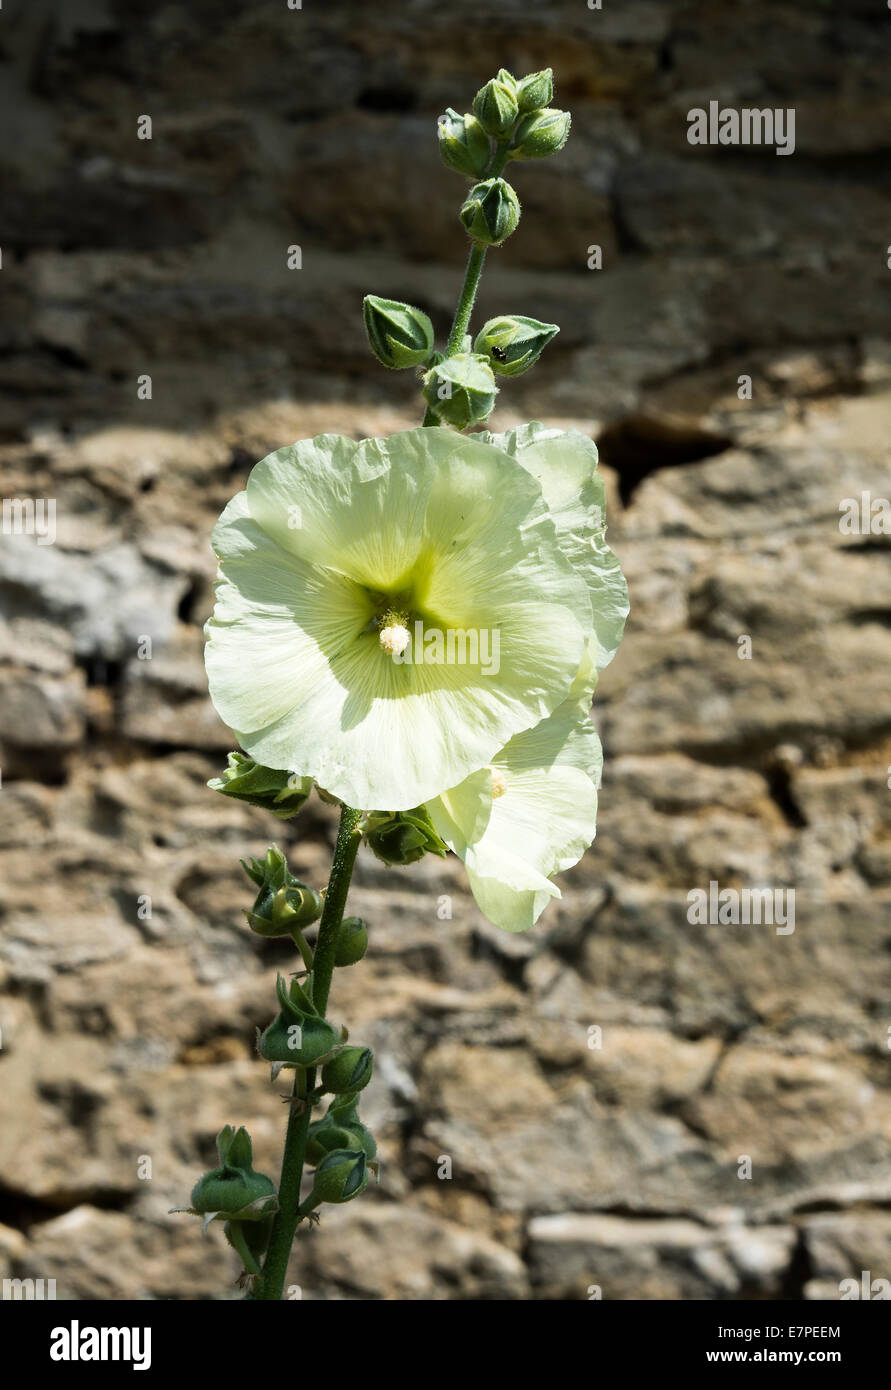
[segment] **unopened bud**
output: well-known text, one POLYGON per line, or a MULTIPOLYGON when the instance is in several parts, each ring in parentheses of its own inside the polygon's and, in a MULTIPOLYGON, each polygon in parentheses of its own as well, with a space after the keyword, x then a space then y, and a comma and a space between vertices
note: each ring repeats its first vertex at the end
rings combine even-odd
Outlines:
POLYGON ((492 79, 479 90, 473 102, 473 110, 486 134, 502 140, 513 128, 518 116, 517 84, 513 78, 502 69, 498 77, 492 79))
POLYGON ((487 168, 491 153, 490 139, 475 116, 469 113, 461 115, 449 107, 445 114, 439 118, 438 127, 439 150, 442 160, 450 169, 473 178, 480 178, 487 168))
POLYGON ((428 362, 434 348, 434 330, 430 319, 424 312, 408 304, 368 294, 363 301, 365 324, 370 346, 378 359, 386 368, 402 369, 420 366, 428 362))
POLYGON ((516 192, 505 179, 498 177, 481 182, 471 189, 459 213, 463 225, 472 239, 483 246, 500 246, 516 229, 520 216, 520 204, 516 192))
POLYGON ((335 955, 335 966, 340 968, 355 964, 365 956, 368 945, 368 931, 364 920, 358 917, 348 917, 343 919, 338 932, 335 955))
POLYGON ((329 1153, 319 1164, 315 1171, 311 1199, 315 1204, 328 1203, 343 1203, 359 1195, 368 1184, 367 1159, 363 1150, 340 1149, 329 1153))
POLYGON ((553 98, 553 74, 552 69, 548 68, 528 75, 518 82, 518 103, 520 115, 524 115, 528 113, 548 106, 553 98))
POLYGON ((373 1054, 372 1049, 349 1045, 344 1047, 322 1067, 321 1080, 324 1090, 337 1094, 357 1092, 365 1087, 371 1079, 373 1068, 373 1054))
POLYGON ((543 158, 552 154, 564 147, 570 132, 571 114, 553 107, 534 111, 522 118, 516 130, 510 152, 513 159, 543 158))

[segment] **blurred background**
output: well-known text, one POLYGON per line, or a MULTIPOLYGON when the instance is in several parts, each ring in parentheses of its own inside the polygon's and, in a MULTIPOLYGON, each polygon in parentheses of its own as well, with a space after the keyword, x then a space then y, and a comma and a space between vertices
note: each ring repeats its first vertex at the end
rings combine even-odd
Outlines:
POLYGON ((56 540, 0 534, 0 981, 0 1272, 56 1279, 58 1299, 234 1298, 238 1263, 217 1229, 177 1216, 225 1121, 249 1125, 259 1167, 277 1175, 285 1111, 253 1044, 273 1012, 272 979, 292 958, 244 928, 251 893, 237 860, 277 839, 302 877, 323 884, 332 846, 332 811, 315 800, 287 826, 205 790, 233 743, 207 701, 200 630, 212 604, 209 529, 256 459, 289 441, 325 430, 361 437, 419 424, 422 406, 413 373, 385 373, 367 351, 360 307, 366 291, 418 303, 446 333, 467 250, 456 212, 466 185, 438 162, 435 118, 448 104, 463 110, 495 69, 555 68, 557 104, 573 110, 571 142, 557 158, 513 168, 524 211, 518 233, 489 259, 475 321, 515 310, 563 327, 534 373, 503 385, 493 428, 536 417, 597 439, 610 492, 610 538, 628 575, 633 607, 623 648, 602 681, 593 714, 607 752, 597 840, 534 932, 512 938, 481 919, 454 859, 390 871, 362 851, 350 906, 369 920, 373 947, 361 968, 337 973, 332 1011, 379 1059, 362 1107, 384 1158, 381 1185, 299 1237, 290 1277, 307 1298, 434 1299, 610 1299, 838 1298, 841 1278, 891 1277, 891 698, 891 579, 887 534, 839 530, 843 499, 891 495, 889 11, 872 1, 690 0, 523 3, 226 3, 222 0, 7 0, 0 16, 3 207, 0 216, 0 461, 3 499, 56 499, 56 540), (687 111, 708 104, 796 109, 796 151, 688 145, 687 111), (796 889, 796 929, 689 924, 686 895, 709 885, 796 889))

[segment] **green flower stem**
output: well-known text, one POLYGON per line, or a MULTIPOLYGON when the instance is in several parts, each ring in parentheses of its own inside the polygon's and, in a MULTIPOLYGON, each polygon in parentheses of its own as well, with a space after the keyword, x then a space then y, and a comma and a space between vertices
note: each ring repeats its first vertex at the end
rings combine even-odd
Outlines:
POLYGON ((363 812, 343 805, 341 814, 328 888, 321 917, 318 938, 314 953, 313 976, 313 1001, 320 1016, 324 1017, 334 968, 338 932, 342 921, 352 873, 361 837, 358 828, 363 812))
MULTIPOLYGON (((487 247, 474 242, 471 247, 459 300, 453 320, 445 356, 450 357, 461 351, 474 305, 484 265, 487 247)), ((493 178, 500 175, 508 158, 509 142, 499 144, 484 178, 493 178)), ((432 408, 428 406, 422 422, 423 426, 436 426, 439 422, 432 408)))
POLYGON ((463 340, 467 330, 483 269, 487 248, 479 243, 472 243, 459 302, 455 313, 445 356, 450 357, 460 352, 463 340))
MULTIPOLYGON (((307 1099, 315 1087, 315 1070, 296 1070, 278 1194, 279 1210, 275 1217, 262 1272, 253 1294, 254 1299, 272 1301, 281 1300, 292 1245, 298 1224, 309 1213, 300 1205, 300 1193, 312 1107, 307 1099)), ((313 999, 320 1016, 324 1017, 333 973, 338 932, 341 924, 360 839, 358 828, 362 812, 343 805, 328 886, 313 961, 313 999)))

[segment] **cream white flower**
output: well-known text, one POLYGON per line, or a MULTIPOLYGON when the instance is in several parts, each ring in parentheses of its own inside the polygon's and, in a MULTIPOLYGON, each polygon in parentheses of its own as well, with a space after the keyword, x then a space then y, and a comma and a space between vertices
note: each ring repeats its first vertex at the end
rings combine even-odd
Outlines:
POLYGON ((422 428, 360 443, 328 434, 273 452, 252 470, 245 490, 228 503, 212 538, 220 564, 216 606, 207 626, 206 662, 212 701, 249 756, 265 766, 306 775, 353 807, 414 808, 489 763, 512 736, 542 721, 567 698, 596 629, 587 575, 575 571, 561 528, 564 502, 553 520, 532 467, 508 450, 440 428, 422 428), (439 631, 497 631, 500 643, 500 669, 487 673, 480 662, 397 662, 398 625, 410 631, 418 620, 439 631))

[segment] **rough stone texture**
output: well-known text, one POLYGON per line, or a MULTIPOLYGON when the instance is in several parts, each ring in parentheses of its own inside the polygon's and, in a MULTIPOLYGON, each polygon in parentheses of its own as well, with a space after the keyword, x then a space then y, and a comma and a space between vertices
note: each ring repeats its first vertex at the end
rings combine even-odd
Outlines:
POLYGON ((465 251, 455 211, 463 184, 438 165, 432 131, 445 104, 463 107, 494 69, 552 66, 575 124, 561 159, 516 171, 524 211, 518 235, 489 261, 479 315, 519 309, 563 326, 536 372, 504 385, 494 427, 537 416, 591 433, 604 456, 612 532, 633 592, 628 636, 594 706, 606 753, 598 839, 536 932, 509 938, 482 921, 452 860, 392 872, 362 854, 351 902, 372 924, 370 958, 336 980, 332 1015, 377 1049, 378 1069, 362 1108, 380 1143, 381 1184, 300 1238, 289 1278, 306 1298, 501 1299, 663 1298, 839 1298, 843 1279, 891 1279, 891 1001, 891 579, 887 533, 839 529, 843 499, 890 495, 891 368, 887 318, 888 18, 876 5, 637 3, 590 11, 578 3, 255 6, 10 2, 3 8, 3 267, 0 279, 0 463, 3 498, 56 499, 56 543, 0 534, 0 1271, 57 1280, 59 1298, 236 1298, 237 1262, 220 1235, 168 1210, 184 1203, 224 1121, 248 1123, 260 1168, 276 1171, 284 1110, 252 1048, 288 952, 248 935, 240 914, 250 897, 237 860, 277 838, 309 881, 322 886, 332 843, 332 810, 315 800, 287 827, 205 790, 231 742, 206 699, 200 644, 215 569, 207 535, 220 509, 267 450, 320 431, 379 435, 419 420, 414 374, 381 372, 366 351, 359 304, 365 291, 415 300, 446 329, 465 251), (714 99, 726 105, 796 106, 796 155, 686 144, 686 110, 714 99), (690 924, 687 893, 713 880, 732 888, 796 889, 796 928, 690 924), (141 113, 153 116, 153 140, 135 138, 141 113))

